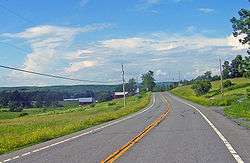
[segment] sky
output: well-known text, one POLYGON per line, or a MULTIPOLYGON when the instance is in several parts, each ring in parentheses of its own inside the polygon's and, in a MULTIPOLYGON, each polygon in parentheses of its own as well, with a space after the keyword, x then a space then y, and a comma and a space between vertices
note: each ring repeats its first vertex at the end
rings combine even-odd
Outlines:
MULTIPOLYGON (((250 8, 250 3, 246 0, 139 0, 47 0, 39 1, 27 0, 23 1, 15 0, 0 0, 0 64, 27 70, 79 79, 100 81, 112 84, 118 84, 121 80, 121 64, 124 64, 126 80, 133 77, 140 80, 141 74, 153 70, 157 81, 177 81, 180 73, 181 79, 191 79, 209 70, 214 74, 219 74, 218 59, 229 60, 240 54, 246 55, 246 46, 241 45, 232 35, 232 25, 229 20, 234 16, 238 17, 238 11, 242 8, 250 8)), ((92 84, 87 82, 76 82, 39 76, 6 70, 0 68, 0 86, 31 86, 87 84, 92 84)))

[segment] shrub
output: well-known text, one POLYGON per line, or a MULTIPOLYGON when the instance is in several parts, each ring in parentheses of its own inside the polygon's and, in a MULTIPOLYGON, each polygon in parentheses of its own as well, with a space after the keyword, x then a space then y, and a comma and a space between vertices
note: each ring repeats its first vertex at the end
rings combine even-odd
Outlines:
POLYGON ((234 84, 230 81, 232 80, 225 80, 227 81, 223 82, 223 87, 226 88, 232 86, 234 84))
POLYGON ((107 106, 112 106, 117 104, 115 102, 111 102, 107 104, 109 105, 107 106))
POLYGON ((95 104, 93 103, 89 105, 91 106, 89 107, 95 107, 95 104))
POLYGON ((27 116, 29 114, 27 113, 21 113, 21 115, 20 113, 18 117, 19 117, 27 116))
POLYGON ((209 91, 212 87, 212 85, 210 81, 202 80, 198 80, 200 81, 196 81, 192 86, 192 88, 196 94, 197 95, 203 95, 209 92, 209 91))
POLYGON ((243 74, 243 77, 248 78, 250 78, 250 71, 246 72, 243 74))

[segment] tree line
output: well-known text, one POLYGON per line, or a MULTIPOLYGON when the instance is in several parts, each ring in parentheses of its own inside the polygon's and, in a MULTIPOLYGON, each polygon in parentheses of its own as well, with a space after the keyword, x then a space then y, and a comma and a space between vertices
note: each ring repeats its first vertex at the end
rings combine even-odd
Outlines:
MULTIPOLYGON (((114 91, 122 91, 122 85, 102 86, 98 85, 96 89, 95 86, 91 85, 92 86, 61 86, 43 87, 39 88, 35 87, 21 88, 2 88, 2 91, 0 91, 0 107, 9 108, 9 111, 15 112, 19 112, 26 108, 37 107, 35 108, 50 107, 63 107, 59 102, 67 98, 72 98, 91 97, 95 98, 98 102, 108 101, 112 100, 114 91)), ((137 83, 134 78, 129 79, 129 81, 125 84, 125 88, 129 95, 135 95, 137 88, 144 92, 149 91, 153 91, 156 85, 154 77, 154 72, 149 70, 147 73, 141 75, 142 83, 137 83)))

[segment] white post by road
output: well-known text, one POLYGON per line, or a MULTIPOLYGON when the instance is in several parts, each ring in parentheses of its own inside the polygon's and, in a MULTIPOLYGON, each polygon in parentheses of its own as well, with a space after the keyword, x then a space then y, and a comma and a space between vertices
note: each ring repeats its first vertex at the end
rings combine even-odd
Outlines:
POLYGON ((126 106, 126 99, 125 86, 125 77, 123 76, 125 76, 123 64, 122 65, 122 76, 123 84, 123 88, 124 102, 124 109, 126 106))

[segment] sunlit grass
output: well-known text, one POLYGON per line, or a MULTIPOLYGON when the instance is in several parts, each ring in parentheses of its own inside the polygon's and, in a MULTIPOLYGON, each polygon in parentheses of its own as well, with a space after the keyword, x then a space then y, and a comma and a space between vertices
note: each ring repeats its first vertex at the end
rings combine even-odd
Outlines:
POLYGON ((229 107, 226 107, 224 110, 225 114, 230 117, 233 118, 243 118, 249 121, 250 121, 250 98, 246 99, 240 102, 234 104, 229 107))
POLYGON ((112 120, 122 117, 137 111, 147 106, 150 100, 150 94, 145 94, 140 97, 131 97, 127 98, 127 107, 123 109, 123 100, 114 100, 114 105, 108 105, 109 102, 99 103, 92 107, 90 106, 73 108, 69 108, 61 110, 58 109, 41 113, 26 116, 22 117, 15 117, 0 119, 0 131, 1 135, 0 140, 0 154, 4 153, 25 147, 34 144, 45 141, 68 134, 77 131, 112 120))
POLYGON ((201 96, 196 96, 190 85, 186 86, 178 87, 170 91, 174 94, 181 97, 199 104, 207 106, 226 106, 230 105, 234 102, 236 101, 243 96, 246 96, 247 92, 246 90, 250 87, 250 79, 244 78, 237 78, 235 79, 230 79, 234 85, 228 88, 225 88, 224 92, 224 96, 222 97, 220 93, 220 81, 218 81, 212 82, 212 88, 208 94, 201 96))

